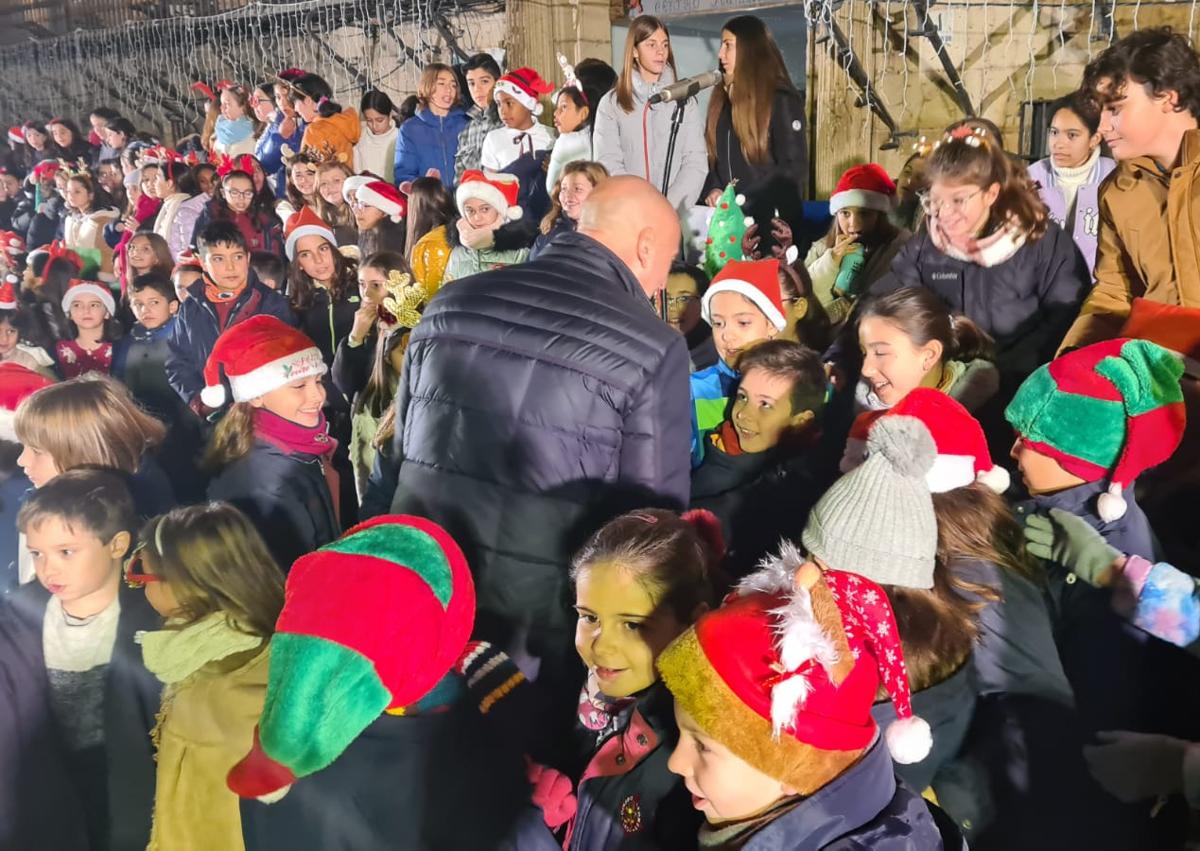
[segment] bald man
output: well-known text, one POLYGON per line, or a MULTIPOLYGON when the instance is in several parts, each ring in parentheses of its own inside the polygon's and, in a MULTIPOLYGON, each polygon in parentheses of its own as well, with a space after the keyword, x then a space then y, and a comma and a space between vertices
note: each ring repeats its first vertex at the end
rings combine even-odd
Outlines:
POLYGON ((648 296, 663 287, 680 242, 680 222, 665 198, 640 177, 614 177, 598 186, 585 204, 577 232, 560 235, 535 261, 458 280, 439 291, 410 337, 397 398, 393 463, 398 464, 392 511, 429 517, 445 527, 463 548, 476 578, 479 614, 476 633, 509 648, 528 671, 556 681, 571 682, 579 664, 573 650, 574 617, 568 570, 572 555, 592 532, 617 513, 644 506, 686 507, 689 495, 689 360, 685 340, 657 317, 648 296))

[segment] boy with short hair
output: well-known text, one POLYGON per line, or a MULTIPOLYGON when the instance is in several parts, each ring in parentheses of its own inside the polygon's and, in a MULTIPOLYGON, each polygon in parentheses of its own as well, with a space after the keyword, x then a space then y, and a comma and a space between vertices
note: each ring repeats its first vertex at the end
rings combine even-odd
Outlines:
POLYGON ((274 316, 291 325, 297 322, 286 297, 259 282, 250 268, 250 257, 245 238, 234 223, 226 221, 214 221, 206 226, 198 237, 197 247, 204 275, 188 289, 188 296, 181 305, 169 339, 170 352, 165 363, 168 380, 180 397, 198 413, 203 411, 199 393, 204 388, 203 368, 220 334, 228 328, 252 316, 262 314, 274 316))
POLYGON ((254 251, 251 255, 251 266, 259 281, 269 288, 278 292, 284 293, 287 276, 287 267, 282 257, 275 253, 262 251, 254 251))
POLYGON ((729 261, 713 278, 701 299, 701 315, 711 328, 718 359, 715 365, 691 374, 690 383, 693 406, 692 467, 698 467, 704 457, 699 436, 718 427, 724 419, 730 395, 739 376, 733 366, 739 354, 755 343, 778 336, 787 325, 787 312, 783 306, 778 259, 756 261, 729 261))
POLYGON ((199 420, 173 389, 167 378, 166 365, 170 352, 169 340, 177 320, 180 305, 172 281, 163 273, 153 272, 135 277, 129 288, 129 303, 136 321, 129 333, 115 343, 112 374, 125 384, 136 401, 168 428, 166 440, 155 455, 172 481, 178 498, 185 504, 202 500, 204 496, 204 480, 198 469, 197 459, 203 444, 199 420))
POLYGON ((691 507, 710 509, 721 521, 727 549, 725 566, 732 575, 744 575, 778 544, 780 537, 796 537, 803 529, 809 509, 837 472, 827 453, 816 452, 821 436, 820 424, 828 386, 819 354, 796 342, 776 339, 760 343, 742 353, 736 364, 741 375, 729 417, 703 438, 703 462, 692 473, 691 507))
POLYGON ((159 683, 143 666, 135 632, 160 628, 161 621, 142 595, 121 583, 122 565, 131 548, 135 517, 132 499, 120 475, 107 470, 83 469, 66 471, 36 490, 19 512, 17 524, 25 538, 39 580, 20 587, 8 597, 0 616, 0 755, 0 816, 7 848, 104 848, 121 851, 144 848, 149 838, 155 771, 150 735, 160 703, 159 683))
POLYGON ((1184 35, 1164 27, 1135 32, 1112 45, 1086 67, 1082 89, 1102 105, 1100 131, 1120 165, 1101 186, 1098 254, 1095 270, 1095 285, 1063 343, 1064 349, 1118 337, 1136 298, 1189 308, 1200 308, 1200 244, 1191 224, 1200 213, 1200 128, 1200 60, 1184 35))
POLYGON ((886 848, 896 851, 937 851, 944 847, 930 808, 918 794, 897 780, 892 762, 917 763, 930 753, 930 726, 912 713, 909 681, 894 615, 884 590, 868 579, 835 570, 823 570, 790 547, 741 584, 719 609, 707 613, 663 651, 656 663, 673 698, 680 736, 667 768, 680 776, 707 823, 700 829, 700 847, 751 850, 886 848), (899 716, 882 734, 870 712, 881 686, 899 716))
POLYGON ((467 112, 469 122, 459 134, 458 147, 455 159, 455 186, 467 170, 479 170, 483 141, 489 132, 502 126, 493 97, 494 87, 501 74, 499 65, 491 55, 486 53, 477 53, 469 58, 462 68, 473 103, 467 112))

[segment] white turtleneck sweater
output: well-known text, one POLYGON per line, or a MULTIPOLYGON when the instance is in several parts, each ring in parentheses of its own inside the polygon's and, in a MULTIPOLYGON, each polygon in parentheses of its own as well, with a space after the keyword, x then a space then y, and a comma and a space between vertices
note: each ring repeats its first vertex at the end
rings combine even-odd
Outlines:
POLYGON ((1078 189, 1086 183, 1089 176, 1100 156, 1100 149, 1098 145, 1093 151, 1091 156, 1080 166, 1073 168, 1061 168, 1055 165, 1051 157, 1050 163, 1059 187, 1062 191, 1066 207, 1066 217, 1068 222, 1074 221, 1075 208, 1075 201, 1078 189))

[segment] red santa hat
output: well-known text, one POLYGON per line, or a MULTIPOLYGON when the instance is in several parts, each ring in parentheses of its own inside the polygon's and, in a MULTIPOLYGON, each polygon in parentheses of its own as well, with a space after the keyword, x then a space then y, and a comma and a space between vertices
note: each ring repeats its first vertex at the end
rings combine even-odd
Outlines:
POLYGON ((372 177, 353 190, 353 199, 362 205, 372 207, 385 213, 393 223, 399 223, 405 217, 407 210, 407 200, 394 185, 372 177))
POLYGON ((13 283, 8 279, 16 276, 8 275, 0 285, 0 310, 16 310, 18 307, 17 295, 13 283))
POLYGON ((712 280, 702 299, 702 316, 706 322, 711 322, 711 302, 716 295, 723 292, 736 292, 753 302, 767 317, 778 330, 782 331, 787 323, 786 311, 783 306, 779 278, 779 261, 773 258, 764 260, 752 261, 729 260, 712 280))
POLYGON ((521 218, 523 211, 517 204, 519 193, 519 180, 513 175, 472 170, 466 170, 455 190, 456 205, 461 215, 465 215, 464 207, 467 200, 474 198, 489 204, 499 211, 502 218, 512 221, 521 218))
POLYGON ((932 743, 928 723, 913 714, 909 681, 895 619, 886 594, 879 585, 855 574, 806 566, 796 547, 787 544, 779 556, 742 581, 720 608, 704 615, 660 655, 657 665, 676 702, 707 735, 768 776, 792 786, 801 795, 811 795, 853 764, 874 741, 878 728, 871 712, 880 684, 894 705, 898 720, 889 725, 884 737, 894 761, 908 765, 926 758, 932 743))
POLYGON ((25 141, 25 136, 23 127, 19 126, 13 126, 8 129, 7 136, 9 142, 15 144, 23 144, 25 141))
POLYGON ((110 317, 115 315, 116 308, 115 301, 111 292, 107 286, 99 282, 79 279, 72 279, 62 299, 61 305, 64 314, 69 314, 71 306, 76 299, 85 295, 90 295, 99 299, 108 311, 110 317))
POLYGON ((323 220, 317 214, 311 207, 305 205, 289 217, 285 227, 285 251, 289 261, 294 259, 296 242, 300 239, 307 236, 315 235, 324 237, 331 245, 337 247, 337 238, 331 227, 323 220))
POLYGON ((552 85, 543 79, 536 70, 528 67, 524 67, 513 70, 499 78, 494 87, 493 97, 498 102, 500 93, 508 94, 529 110, 536 117, 544 110, 539 98, 549 94, 554 90, 552 85))
POLYGON ((853 207, 888 212, 893 209, 896 192, 895 183, 880 165, 869 163, 852 167, 843 173, 830 197, 830 212, 834 214, 843 209, 853 207))
POLYGON ((15 417, 17 409, 24 399, 41 389, 54 384, 53 380, 23 366, 12 362, 0 363, 0 441, 19 442, 15 432, 15 417))
POLYGON ((10 256, 19 256, 26 253, 26 244, 24 239, 18 234, 12 231, 0 231, 0 250, 10 256))
POLYGON ((916 388, 889 410, 864 412, 855 420, 840 467, 844 473, 860 465, 865 458, 865 440, 872 426, 882 417, 899 415, 913 417, 924 423, 935 443, 937 455, 925 478, 931 493, 943 493, 980 482, 996 493, 1004 493, 1010 485, 1010 475, 1006 469, 993 463, 981 425, 961 404, 943 392, 930 388, 916 388))
POLYGON ((300 331, 272 316, 260 314, 234 325, 220 335, 204 367, 205 386, 201 393, 201 401, 210 408, 219 408, 227 402, 231 394, 233 402, 247 402, 302 378, 322 375, 328 370, 319 349, 313 341, 300 331))

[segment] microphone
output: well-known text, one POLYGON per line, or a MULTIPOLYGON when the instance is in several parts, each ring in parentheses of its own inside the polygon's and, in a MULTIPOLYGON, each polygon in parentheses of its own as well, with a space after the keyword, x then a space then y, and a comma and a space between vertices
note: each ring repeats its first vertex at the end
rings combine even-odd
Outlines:
POLYGON ((717 69, 699 75, 681 80, 662 89, 650 97, 648 103, 652 105, 692 97, 704 89, 715 86, 723 82, 724 76, 721 70, 717 69))

